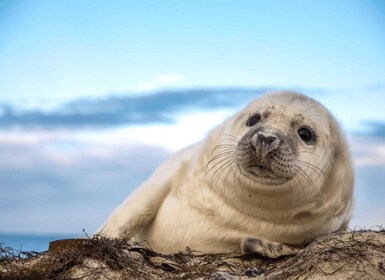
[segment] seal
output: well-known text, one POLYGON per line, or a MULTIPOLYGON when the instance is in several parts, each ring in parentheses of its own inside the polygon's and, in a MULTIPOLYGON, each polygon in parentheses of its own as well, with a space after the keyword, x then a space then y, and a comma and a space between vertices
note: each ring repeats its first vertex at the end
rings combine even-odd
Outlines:
POLYGON ((344 135, 335 119, 327 109, 316 101, 299 93, 282 91, 270 93, 250 103, 247 107, 228 119, 209 133, 206 139, 179 152, 164 163, 115 210, 98 233, 115 238, 132 238, 137 241, 146 241, 153 250, 167 254, 183 250, 187 247, 199 253, 255 253, 272 258, 294 254, 306 245, 308 240, 344 229, 351 218, 353 206, 353 170, 347 143, 344 135))

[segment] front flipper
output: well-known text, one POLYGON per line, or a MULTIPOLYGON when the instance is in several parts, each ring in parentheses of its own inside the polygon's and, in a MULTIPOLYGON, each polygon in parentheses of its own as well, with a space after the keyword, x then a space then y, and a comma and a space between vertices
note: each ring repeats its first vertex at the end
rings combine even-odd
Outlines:
POLYGON ((181 185, 188 171, 189 164, 196 153, 196 150, 200 147, 197 145, 193 145, 179 152, 159 167, 148 180, 141 185, 114 211, 105 223, 96 233, 115 238, 131 238, 141 229, 150 224, 156 215, 161 205, 171 189, 172 185, 181 185))
POLYGON ((170 183, 166 182, 163 184, 152 183, 154 181, 150 180, 143 184, 114 211, 103 226, 96 232, 99 234, 114 238, 131 238, 142 228, 150 223, 155 216, 162 202, 170 190, 170 183))
POLYGON ((241 242, 241 249, 243 254, 249 254, 254 253, 271 258, 277 258, 283 256, 293 255, 297 253, 300 249, 292 246, 281 243, 270 241, 264 239, 260 239, 253 237, 244 237, 241 242))

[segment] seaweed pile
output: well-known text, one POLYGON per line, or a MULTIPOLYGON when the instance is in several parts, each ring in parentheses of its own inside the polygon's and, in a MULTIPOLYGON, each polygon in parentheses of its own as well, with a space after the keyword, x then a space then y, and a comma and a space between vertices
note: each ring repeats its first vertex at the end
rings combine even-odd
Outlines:
POLYGON ((164 255, 156 253, 142 244, 135 243, 129 240, 110 239, 103 236, 96 236, 92 238, 62 240, 51 242, 48 251, 41 253, 16 251, 0 245, 0 279, 173 279, 204 279, 215 280, 238 279, 385 279, 385 231, 382 227, 375 230, 364 230, 340 232, 331 234, 314 240, 311 244, 296 255, 291 257, 284 257, 274 260, 255 255, 215 254, 199 254, 188 249, 173 255, 164 255))

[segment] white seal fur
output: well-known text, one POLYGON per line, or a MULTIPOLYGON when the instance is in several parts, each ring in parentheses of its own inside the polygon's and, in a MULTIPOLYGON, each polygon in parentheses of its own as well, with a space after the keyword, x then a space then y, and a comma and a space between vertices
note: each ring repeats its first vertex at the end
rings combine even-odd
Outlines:
POLYGON ((117 238, 133 238, 137 241, 147 241, 153 250, 163 253, 173 253, 188 248, 201 253, 224 253, 229 252, 256 253, 274 258, 279 256, 293 254, 305 245, 307 239, 320 236, 343 229, 348 224, 353 209, 353 170, 346 140, 333 116, 318 102, 301 94, 292 92, 273 92, 252 102, 244 109, 227 120, 212 131, 206 139, 179 152, 158 168, 150 178, 146 181, 116 209, 98 233, 117 238))

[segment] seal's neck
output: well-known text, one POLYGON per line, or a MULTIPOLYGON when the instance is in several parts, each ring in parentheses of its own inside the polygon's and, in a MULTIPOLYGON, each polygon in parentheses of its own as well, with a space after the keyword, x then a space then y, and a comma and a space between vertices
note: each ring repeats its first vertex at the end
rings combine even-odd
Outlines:
POLYGON ((213 183, 210 179, 205 181, 210 187, 225 204, 232 208, 249 216, 253 216, 261 219, 279 222, 292 219, 295 216, 310 209, 314 209, 319 202, 320 197, 313 194, 304 193, 302 189, 290 182, 280 185, 271 185, 272 191, 266 191, 266 185, 262 186, 248 178, 239 178, 235 180, 227 178, 226 182, 219 180, 213 183))

